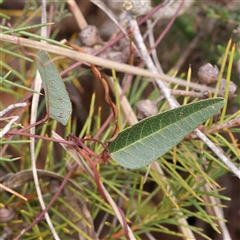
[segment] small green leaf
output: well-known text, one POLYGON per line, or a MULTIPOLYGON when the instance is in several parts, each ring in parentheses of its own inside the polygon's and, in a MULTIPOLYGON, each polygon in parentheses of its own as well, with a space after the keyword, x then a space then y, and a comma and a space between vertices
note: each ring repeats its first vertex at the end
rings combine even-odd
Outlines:
POLYGON ((11 162, 21 159, 21 157, 17 157, 12 159, 1 157, 0 156, 0 161, 11 162))
POLYGON ((59 74, 55 66, 51 61, 50 63, 50 59, 46 52, 42 51, 37 53, 39 54, 38 55, 41 59, 42 63, 41 64, 37 58, 37 67, 42 79, 45 93, 46 101, 46 106, 49 117, 56 120, 64 125, 66 125, 70 116, 72 112, 72 107, 70 99, 68 93, 60 75, 59 74))
POLYGON ((211 99, 203 100, 173 109, 143 120, 137 124, 120 132, 117 138, 113 141, 109 147, 112 159, 122 166, 127 168, 134 169, 140 168, 146 166, 170 150, 174 146, 180 142, 183 138, 189 134, 196 128, 210 117, 219 111, 224 105, 224 98, 213 98, 211 99))
MULTIPOLYGON (((4 18, 8 20, 12 19, 8 16, 2 13, 0 13, 0 17, 3 18, 4 18)), ((0 1, 0 5, 2 2, 3 1, 0 1)))

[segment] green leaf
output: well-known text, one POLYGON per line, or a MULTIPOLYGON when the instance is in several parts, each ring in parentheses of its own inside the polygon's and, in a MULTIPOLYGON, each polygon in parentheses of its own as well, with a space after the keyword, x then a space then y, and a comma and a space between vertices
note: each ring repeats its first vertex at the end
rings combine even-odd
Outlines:
POLYGON ((219 111, 224 105, 224 98, 212 98, 185 105, 178 108, 167 111, 152 117, 147 118, 141 121, 137 124, 120 132, 117 138, 113 141, 109 147, 112 159, 122 166, 127 168, 134 169, 140 168, 146 166, 170 150, 174 146, 180 142, 183 138, 189 134, 196 128, 210 117, 219 111))
POLYGON ((46 101, 46 106, 49 117, 56 120, 64 125, 66 125, 70 116, 72 112, 72 107, 70 99, 68 93, 60 75, 59 74, 54 64, 51 62, 49 57, 46 52, 42 51, 37 53, 41 59, 42 63, 41 64, 37 58, 37 67, 42 79, 43 84, 45 93, 46 101))

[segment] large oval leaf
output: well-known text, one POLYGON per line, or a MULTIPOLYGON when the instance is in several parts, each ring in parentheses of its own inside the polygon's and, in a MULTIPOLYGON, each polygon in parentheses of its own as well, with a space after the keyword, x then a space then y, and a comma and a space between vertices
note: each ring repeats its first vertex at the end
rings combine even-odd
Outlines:
POLYGON ((46 106, 49 117, 56 120, 64 125, 66 125, 70 116, 72 112, 72 107, 70 99, 68 93, 60 75, 52 61, 50 63, 50 59, 46 52, 42 51, 37 54, 41 58, 42 63, 41 64, 37 58, 36 62, 38 70, 42 79, 46 100, 46 106))
POLYGON ((122 166, 127 168, 134 169, 140 168, 149 164, 170 150, 174 146, 180 142, 183 138, 189 134, 196 128, 210 117, 219 111, 224 105, 224 98, 214 98, 196 102, 170 110, 149 118, 144 119, 137 124, 120 132, 117 138, 113 141, 109 147, 112 159, 122 166))

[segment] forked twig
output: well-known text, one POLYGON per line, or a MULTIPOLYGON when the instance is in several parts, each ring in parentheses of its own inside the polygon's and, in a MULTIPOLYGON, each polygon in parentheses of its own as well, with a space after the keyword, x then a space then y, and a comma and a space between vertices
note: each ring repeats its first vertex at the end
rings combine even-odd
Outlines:
MULTIPOLYGON (((100 193, 104 195, 104 199, 107 199, 107 201, 112 207, 119 221, 123 227, 124 228, 127 239, 135 239, 134 235, 129 227, 126 222, 126 219, 120 208, 118 207, 109 194, 102 183, 101 182, 97 171, 95 165, 91 159, 87 157, 86 159, 90 162, 89 163, 93 169, 93 171, 89 168, 88 164, 82 159, 81 153, 83 153, 81 149, 80 148, 75 146, 75 147, 64 144, 60 144, 71 156, 85 171, 85 172, 97 182, 98 190, 100 187, 100 193)), ((53 133, 53 137, 59 139, 63 140, 59 135, 54 132, 53 133)), ((87 154, 83 156, 85 157, 87 154)))

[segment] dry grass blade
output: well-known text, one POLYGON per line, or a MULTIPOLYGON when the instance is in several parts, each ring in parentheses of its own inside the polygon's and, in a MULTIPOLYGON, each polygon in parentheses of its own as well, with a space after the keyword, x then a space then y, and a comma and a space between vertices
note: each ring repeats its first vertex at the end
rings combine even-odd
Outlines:
MULTIPOLYGON (((43 210, 46 208, 41 191, 39 184, 39 183, 36 164, 35 149, 35 143, 34 138, 29 138, 33 141, 30 142, 30 153, 32 166, 33 176, 34 181, 38 197, 39 202, 42 209, 43 210)), ((33 94, 31 109, 30 124, 34 124, 36 122, 37 116, 37 112, 40 95, 38 94, 33 94)), ((60 240, 60 239, 55 229, 48 213, 46 211, 45 216, 46 220, 53 235, 55 240, 60 240)), ((35 79, 34 91, 40 92, 42 83, 41 78, 38 71, 35 79)), ((41 23, 45 23, 47 22, 46 1, 42 0, 42 6, 41 23)), ((47 28, 46 26, 42 28, 41 29, 41 36, 46 37, 47 37, 47 28)), ((35 134, 35 127, 34 127, 30 129, 30 134, 35 134)))
POLYGON ((171 83, 178 84, 182 86, 188 86, 194 89, 204 91, 211 91, 212 93, 216 92, 214 88, 190 82, 184 80, 179 78, 175 78, 165 75, 151 72, 147 70, 132 66, 125 64, 119 63, 109 60, 94 56, 87 54, 82 53, 54 45, 42 43, 37 41, 32 40, 18 37, 16 42, 16 38, 5 34, 0 33, 0 40, 8 42, 15 44, 19 44, 26 47, 29 47, 34 49, 43 50, 50 53, 58 54, 77 61, 81 61, 103 67, 109 69, 115 69, 116 71, 138 75, 150 78, 157 78, 163 81, 171 83))
POLYGON ((67 0, 67 3, 78 25, 79 29, 82 29, 86 27, 87 25, 87 23, 83 15, 82 14, 81 10, 78 7, 78 6, 75 1, 69 0, 67 0))
POLYGON ((22 195, 7 187, 0 183, 0 188, 4 189, 4 190, 9 192, 22 199, 26 201, 28 201, 28 199, 23 196, 22 195))

